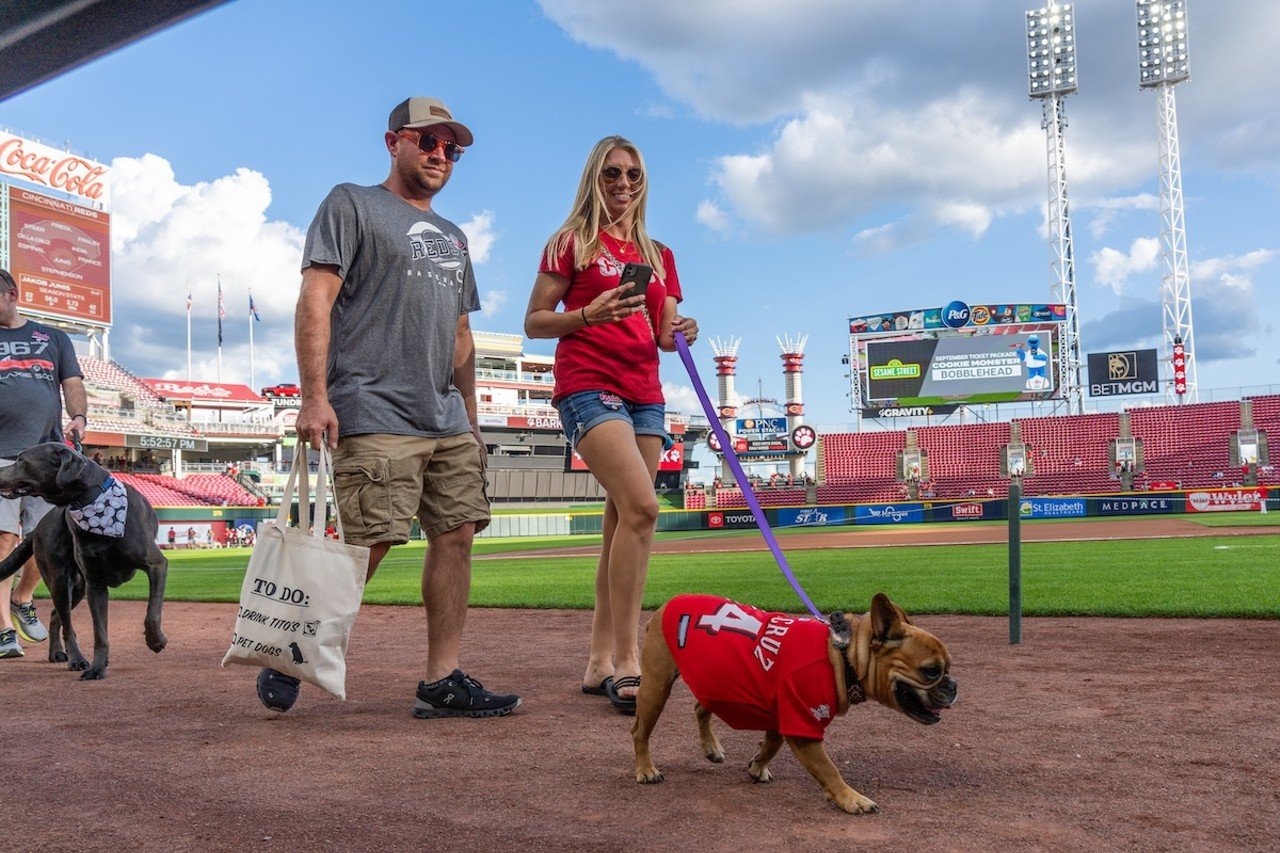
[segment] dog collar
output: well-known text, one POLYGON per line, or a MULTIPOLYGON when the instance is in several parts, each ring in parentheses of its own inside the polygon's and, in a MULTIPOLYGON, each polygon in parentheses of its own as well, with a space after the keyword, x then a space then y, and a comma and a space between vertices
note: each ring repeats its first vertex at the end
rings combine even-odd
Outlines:
POLYGON ((78 509, 82 509, 95 503, 100 499, 101 495, 111 490, 118 482, 110 474, 105 481, 97 487, 98 491, 92 492, 88 498, 81 503, 68 505, 73 508, 78 509))
POLYGON ((846 659, 845 666, 846 689, 848 702, 851 706, 865 701, 867 697, 864 689, 853 668, 848 664, 846 659))

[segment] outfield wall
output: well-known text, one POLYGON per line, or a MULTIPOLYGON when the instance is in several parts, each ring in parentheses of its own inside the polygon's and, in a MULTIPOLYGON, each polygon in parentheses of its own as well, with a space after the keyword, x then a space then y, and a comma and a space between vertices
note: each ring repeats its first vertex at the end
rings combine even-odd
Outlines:
MULTIPOLYGON (((1025 497, 1019 503, 1018 512, 1023 519, 1076 518, 1271 511, 1280 512, 1280 489, 1263 486, 1179 491, 1057 497, 1025 497)), ((928 500, 904 502, 817 506, 771 507, 764 510, 770 528, 882 525, 1008 520, 1008 497, 958 500, 928 500)), ((736 530, 759 529, 750 508, 661 511, 657 527, 659 532, 702 530, 736 530)), ((578 512, 568 514, 570 534, 597 534, 602 533, 603 511, 578 512)))

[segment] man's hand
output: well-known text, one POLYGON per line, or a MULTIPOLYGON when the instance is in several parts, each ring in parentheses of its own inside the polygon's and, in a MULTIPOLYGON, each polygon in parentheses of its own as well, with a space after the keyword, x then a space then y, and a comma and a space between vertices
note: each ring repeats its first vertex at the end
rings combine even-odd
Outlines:
POLYGON ((300 442, 308 442, 311 448, 318 451, 326 432, 330 450, 338 447, 339 427, 335 411, 326 399, 318 400, 304 397, 295 424, 295 430, 300 442))
POLYGON ((84 435, 85 422, 82 416, 78 416, 68 420, 63 430, 64 439, 78 445, 82 444, 84 435))

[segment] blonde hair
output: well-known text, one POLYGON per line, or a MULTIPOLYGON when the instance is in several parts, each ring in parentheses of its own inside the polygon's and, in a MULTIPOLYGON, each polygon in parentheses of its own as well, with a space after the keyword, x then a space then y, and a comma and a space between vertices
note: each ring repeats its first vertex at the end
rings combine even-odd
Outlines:
POLYGON ((602 227, 607 226, 604 198, 598 179, 608 154, 616 148, 622 148, 635 156, 645 176, 635 199, 630 238, 637 246, 640 254, 646 264, 652 267, 659 278, 665 278, 665 269, 661 261, 661 249, 659 244, 648 236, 645 226, 645 215, 649 182, 643 156, 635 144, 620 136, 614 135, 603 138, 595 144, 586 161, 570 215, 549 240, 545 249, 546 257, 553 258, 563 253, 572 239, 574 246, 574 270, 583 270, 599 256, 604 248, 599 235, 602 227))

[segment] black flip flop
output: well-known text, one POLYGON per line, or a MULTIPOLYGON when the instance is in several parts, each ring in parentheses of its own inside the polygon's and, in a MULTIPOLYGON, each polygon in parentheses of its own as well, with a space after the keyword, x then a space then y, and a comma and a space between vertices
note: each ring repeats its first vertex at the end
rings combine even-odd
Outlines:
POLYGON ((583 694, 602 696, 608 696, 608 689, 613 679, 612 675, 604 678, 598 686, 592 687, 586 685, 582 685, 581 690, 583 694))
POLYGON ((615 709, 624 714, 634 715, 636 711, 636 699, 632 697, 623 697, 618 694, 620 689, 633 687, 638 689, 641 683, 640 676, 626 676, 624 677, 610 679, 606 688, 608 698, 615 709))

